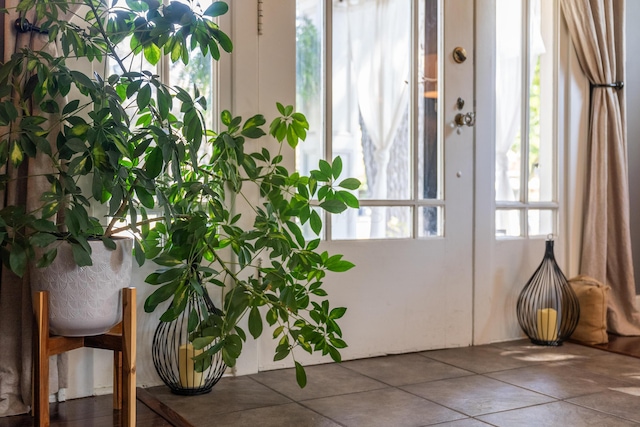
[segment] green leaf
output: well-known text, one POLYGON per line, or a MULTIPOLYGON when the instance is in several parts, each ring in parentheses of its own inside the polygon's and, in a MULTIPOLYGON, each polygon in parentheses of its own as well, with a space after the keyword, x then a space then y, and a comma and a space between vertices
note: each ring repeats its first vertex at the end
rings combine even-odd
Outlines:
POLYGON ((346 210, 347 209, 347 205, 343 202, 339 200, 333 199, 331 200, 326 200, 322 202, 319 206, 324 209, 328 212, 336 214, 340 213, 346 210))
POLYGON ((51 244, 57 240, 57 237, 54 235, 46 233, 36 233, 30 237, 30 243, 35 246, 41 247, 45 247, 51 244))
POLYGON ((24 248, 14 243, 9 256, 9 265, 11 269, 14 273, 22 278, 26 270, 27 260, 27 256, 26 252, 24 248))
POLYGON ((148 106, 150 102, 151 96, 151 88, 149 84, 145 84, 147 85, 142 86, 138 92, 136 100, 139 109, 142 110, 148 106))
POLYGON ((310 221, 309 219, 310 226, 313 232, 318 236, 322 228, 322 221, 319 214, 314 210, 311 212, 310 221))
POLYGON ((72 252, 75 263, 80 267, 85 266, 91 266, 92 264, 91 254, 80 244, 76 243, 71 243, 72 252))
POLYGON ((214 341, 215 337, 211 336, 207 336, 205 337, 199 337, 193 340, 193 345, 194 349, 198 350, 203 349, 209 345, 214 341))
POLYGON ((253 306, 249 314, 248 321, 248 325, 250 334, 256 339, 261 335, 263 329, 263 325, 261 316, 258 308, 253 306))
POLYGON ((193 332, 196 328, 199 322, 199 317, 194 307, 189 314, 187 328, 187 332, 189 333, 193 332))
POLYGON ((162 286, 152 293, 145 301, 144 308, 145 312, 149 313, 153 312, 158 305, 159 304, 165 301, 173 295, 179 285, 179 281, 177 281, 162 286))
POLYGON ((156 65, 159 61, 161 57, 161 51, 159 47, 153 43, 149 43, 144 48, 144 56, 147 61, 152 65, 156 65))
POLYGON ((146 259, 144 251, 138 239, 134 239, 134 254, 136 261, 140 267, 143 265, 146 259))
POLYGON ((153 179, 159 176, 162 171, 163 165, 163 155, 161 147, 155 147, 146 158, 145 168, 149 177, 153 179))
POLYGON ((333 160, 332 169, 332 175, 334 179, 338 178, 342 172, 343 165, 342 160, 339 156, 333 160))
POLYGON ((104 236, 103 235, 102 240, 104 245, 107 249, 112 250, 116 250, 117 246, 114 240, 111 238, 104 236))
POLYGON ((321 159, 319 162, 319 167, 322 174, 330 178, 333 174, 333 170, 330 164, 326 161, 321 159))
POLYGON ((347 178, 339 183, 338 186, 349 190, 356 190, 360 187, 361 183, 358 179, 354 178, 347 178))
POLYGON ((332 262, 327 264, 327 268, 329 271, 338 272, 344 272, 349 270, 355 266, 354 264, 348 261, 342 260, 334 262, 332 262))
POLYGON ((306 387, 307 382, 307 378, 306 373, 304 368, 300 363, 296 361, 295 364, 296 378, 298 385, 302 388, 306 387))
POLYGON ((335 320, 340 318, 343 317, 347 310, 345 307, 338 307, 333 309, 332 309, 329 315, 330 318, 335 320))
POLYGON ((217 1, 213 3, 203 12, 203 16, 216 17, 226 14, 228 10, 228 6, 225 2, 221 1, 217 1))
POLYGON ((359 208, 359 201, 354 195, 347 191, 341 190, 336 193, 336 196, 347 204, 347 206, 355 209, 359 208))

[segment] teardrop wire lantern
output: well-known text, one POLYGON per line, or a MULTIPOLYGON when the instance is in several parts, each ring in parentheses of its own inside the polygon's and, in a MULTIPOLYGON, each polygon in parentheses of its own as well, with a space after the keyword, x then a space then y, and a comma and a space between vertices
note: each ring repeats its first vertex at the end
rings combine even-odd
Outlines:
POLYGON ((554 244, 553 236, 549 235, 546 242, 545 252, 542 262, 527 283, 520 294, 517 303, 517 315, 519 324, 532 343, 540 345, 557 346, 570 337, 577 325, 580 314, 579 300, 556 262, 553 248, 554 244))
MULTIPOLYGON (((192 358, 200 354, 203 350, 195 350, 190 342, 187 330, 189 315, 194 312, 199 321, 213 315, 221 316, 222 312, 215 307, 205 287, 203 286, 204 292, 202 296, 192 291, 185 309, 176 320, 168 322, 160 321, 153 338, 152 345, 152 357, 155 368, 163 382, 170 388, 173 393, 181 395, 198 395, 210 392, 215 384, 220 380, 227 367, 222 358, 221 351, 212 356, 211 365, 202 372, 196 372, 192 358)), ((210 344, 215 345, 216 341, 210 344)))

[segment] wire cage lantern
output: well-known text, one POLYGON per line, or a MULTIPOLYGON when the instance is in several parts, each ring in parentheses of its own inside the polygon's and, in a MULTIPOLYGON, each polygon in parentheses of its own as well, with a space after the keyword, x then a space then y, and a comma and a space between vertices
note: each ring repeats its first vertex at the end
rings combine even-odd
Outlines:
POLYGON ((517 315, 519 324, 532 343, 540 345, 557 346, 570 337, 578 324, 580 313, 579 300, 556 262, 554 254, 554 242, 552 236, 548 236, 546 243, 545 252, 542 262, 524 287, 517 300, 517 315))
MULTIPOLYGON (((221 351, 214 354, 211 359, 211 364, 201 372, 198 372, 197 365, 193 358, 202 353, 206 349, 195 349, 189 338, 189 317, 192 324, 200 324, 202 320, 208 319, 210 315, 222 315, 221 311, 215 307, 204 286, 204 295, 191 292, 185 309, 176 320, 168 322, 161 321, 155 331, 152 343, 152 357, 155 368, 163 382, 170 388, 173 393, 181 395, 198 395, 210 392, 215 384, 220 380, 227 367, 222 358, 221 351)), ((215 345, 216 341, 209 345, 215 345)))

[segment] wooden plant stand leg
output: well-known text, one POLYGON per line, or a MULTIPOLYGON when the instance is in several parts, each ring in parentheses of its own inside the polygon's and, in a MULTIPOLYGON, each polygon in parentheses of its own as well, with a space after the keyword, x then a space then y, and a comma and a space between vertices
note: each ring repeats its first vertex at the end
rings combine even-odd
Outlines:
POLYGON ((114 354, 114 379, 113 390, 114 400, 113 405, 115 410, 121 410, 122 427, 135 427, 136 421, 136 288, 124 288, 122 292, 123 306, 123 320, 110 331, 102 335, 86 337, 49 336, 48 295, 47 291, 40 291, 35 294, 33 303, 35 320, 33 359, 34 373, 33 414, 35 418, 35 426, 46 427, 50 426, 49 401, 49 357, 58 354, 78 348, 85 347, 113 350, 114 354))

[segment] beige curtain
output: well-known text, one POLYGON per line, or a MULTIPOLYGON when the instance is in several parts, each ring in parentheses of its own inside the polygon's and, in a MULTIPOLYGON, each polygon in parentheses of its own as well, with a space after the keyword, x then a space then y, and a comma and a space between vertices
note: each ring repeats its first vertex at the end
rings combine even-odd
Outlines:
POLYGON ((632 260, 629 218, 629 194, 626 140, 626 106, 623 89, 608 86, 617 82, 624 82, 625 66, 624 16, 625 0, 561 0, 561 6, 582 70, 592 84, 588 146, 588 166, 581 261, 581 273, 589 275, 610 286, 608 314, 608 328, 610 332, 621 335, 640 335, 640 315, 635 308, 635 284, 632 260))
MULTIPOLYGON (((32 351, 32 314, 31 295, 28 277, 21 279, 0 266, 1 270, 0 283, 0 417, 28 412, 31 403, 32 351)), ((45 179, 18 179, 27 175, 40 175, 51 170, 50 163, 47 157, 43 156, 25 162, 17 169, 9 165, 0 165, 3 174, 6 170, 12 179, 4 192, 0 192, 0 209, 8 204, 21 204, 26 206, 28 211, 34 210, 39 205, 39 195, 48 185, 45 179)), ((5 6, 11 13, 3 15, 4 21, 4 52, 3 63, 10 58, 12 54, 21 48, 27 46, 33 49, 47 49, 51 54, 56 54, 56 46, 48 43, 48 36, 36 33, 18 34, 13 25, 19 15, 13 10, 18 0, 4 0, 5 6)), ((50 388, 51 394, 67 387, 66 354, 50 359, 50 388)), ((5 138, 10 129, 0 127, 0 135, 5 138)), ((27 20, 36 24, 33 13, 28 13, 27 20)), ((54 139, 56 132, 51 132, 54 139)))

